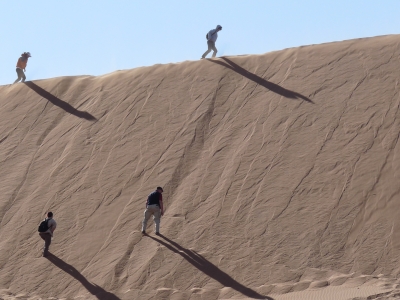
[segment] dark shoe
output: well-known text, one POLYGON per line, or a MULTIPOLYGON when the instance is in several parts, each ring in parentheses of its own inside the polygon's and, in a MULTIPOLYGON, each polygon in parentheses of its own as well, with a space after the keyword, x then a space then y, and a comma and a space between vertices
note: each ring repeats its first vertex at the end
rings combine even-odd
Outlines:
POLYGON ((147 233, 144 231, 141 232, 143 235, 147 233))
POLYGON ((162 235, 158 232, 154 233, 158 236, 162 235))

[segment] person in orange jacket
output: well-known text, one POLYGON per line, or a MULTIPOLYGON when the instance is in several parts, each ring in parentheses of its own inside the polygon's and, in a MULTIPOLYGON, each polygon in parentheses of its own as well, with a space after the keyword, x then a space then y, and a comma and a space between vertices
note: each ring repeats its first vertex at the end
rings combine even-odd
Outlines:
POLYGON ((19 82, 22 78, 22 81, 20 82, 25 82, 26 78, 25 74, 24 73, 27 65, 28 59, 31 55, 30 52, 24 52, 18 60, 16 67, 16 70, 18 77, 14 82, 15 83, 19 82))

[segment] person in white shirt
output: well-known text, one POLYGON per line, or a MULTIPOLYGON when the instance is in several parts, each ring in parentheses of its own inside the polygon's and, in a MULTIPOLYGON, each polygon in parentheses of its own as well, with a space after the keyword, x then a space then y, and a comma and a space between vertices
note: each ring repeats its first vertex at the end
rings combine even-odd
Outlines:
POLYGON ((46 231, 42 232, 39 231, 39 234, 41 238, 45 241, 43 251, 43 257, 44 257, 48 256, 49 252, 49 245, 50 247, 52 237, 57 225, 56 221, 53 218, 53 214, 52 212, 48 212, 47 215, 47 219, 46 217, 44 221, 46 222, 48 228, 46 231))
POLYGON ((209 31, 206 37, 207 39, 208 50, 203 54, 201 59, 204 59, 213 49, 213 53, 212 57, 215 57, 217 53, 217 48, 215 47, 215 43, 218 37, 218 32, 223 29, 221 25, 217 25, 215 29, 209 31))

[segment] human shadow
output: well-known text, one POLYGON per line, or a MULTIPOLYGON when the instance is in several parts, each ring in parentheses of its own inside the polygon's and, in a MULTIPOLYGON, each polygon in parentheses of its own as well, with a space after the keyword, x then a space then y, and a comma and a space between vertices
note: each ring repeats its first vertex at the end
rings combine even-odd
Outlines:
POLYGON ((68 103, 58 98, 37 85, 33 82, 32 81, 28 81, 23 83, 30 88, 38 94, 49 101, 56 106, 60 107, 61 108, 67 112, 80 118, 83 118, 90 121, 95 121, 97 120, 94 116, 87 112, 78 110, 72 106, 68 103))
POLYGON ((245 77, 266 88, 273 92, 290 99, 301 99, 310 103, 315 103, 311 99, 301 94, 284 88, 276 84, 266 80, 260 77, 255 74, 248 71, 225 57, 220 58, 226 62, 214 59, 208 60, 213 63, 218 64, 225 67, 230 69, 245 77))
POLYGON ((262 295, 251 289, 246 287, 221 270, 216 266, 207 260, 200 254, 192 250, 187 249, 181 246, 177 243, 160 234, 159 236, 165 240, 158 239, 152 236, 147 236, 163 245, 170 250, 178 254, 195 267, 202 272, 208 276, 219 282, 224 286, 229 287, 241 293, 247 297, 255 299, 259 299, 274 300, 273 298, 266 296, 262 295))
POLYGON ((121 300, 120 298, 111 293, 106 291, 102 288, 90 282, 78 271, 72 266, 56 256, 51 254, 46 257, 49 261, 62 270, 70 275, 75 279, 81 283, 89 292, 100 300, 121 300))

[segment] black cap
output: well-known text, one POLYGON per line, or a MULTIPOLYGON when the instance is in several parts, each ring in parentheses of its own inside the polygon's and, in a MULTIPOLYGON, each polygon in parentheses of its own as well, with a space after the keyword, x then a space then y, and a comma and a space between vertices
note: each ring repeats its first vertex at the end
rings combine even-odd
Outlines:
POLYGON ((163 188, 158 186, 157 189, 157 190, 161 190, 163 193, 163 188))

